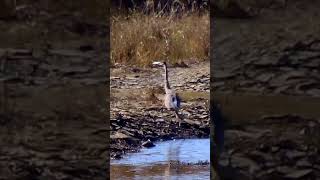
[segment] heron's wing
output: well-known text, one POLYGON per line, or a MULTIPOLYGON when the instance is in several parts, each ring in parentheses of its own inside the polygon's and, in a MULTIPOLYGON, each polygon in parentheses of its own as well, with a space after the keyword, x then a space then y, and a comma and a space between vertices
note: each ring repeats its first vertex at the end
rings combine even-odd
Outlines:
POLYGON ((181 106, 181 99, 179 95, 177 93, 176 95, 177 107, 180 108, 181 106))

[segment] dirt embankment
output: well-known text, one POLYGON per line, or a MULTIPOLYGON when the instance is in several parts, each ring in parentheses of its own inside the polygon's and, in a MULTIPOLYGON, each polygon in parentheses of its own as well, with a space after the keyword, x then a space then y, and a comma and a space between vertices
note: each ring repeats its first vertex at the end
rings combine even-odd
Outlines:
POLYGON ((282 179, 320 179, 320 161, 317 155, 319 151, 319 141, 314 137, 319 137, 320 123, 319 118, 315 105, 319 103, 320 89, 319 57, 320 33, 320 16, 318 11, 319 3, 311 1, 287 1, 285 6, 272 9, 261 9, 260 14, 249 18, 215 18, 215 28, 210 30, 215 36, 212 61, 214 64, 213 69, 215 100, 223 104, 222 109, 225 116, 232 114, 232 119, 227 119, 227 125, 225 133, 225 151, 220 162, 226 175, 228 174, 231 179, 282 179), (238 116, 234 114, 247 114, 247 116, 238 116), (261 101, 264 97, 267 101, 261 101), (272 99, 274 103, 269 103, 272 99))

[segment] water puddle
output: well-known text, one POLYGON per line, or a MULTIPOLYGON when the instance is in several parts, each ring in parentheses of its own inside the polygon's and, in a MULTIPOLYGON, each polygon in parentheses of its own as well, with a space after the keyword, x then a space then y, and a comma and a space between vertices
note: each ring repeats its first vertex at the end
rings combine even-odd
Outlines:
POLYGON ((155 147, 151 148, 143 148, 140 152, 129 154, 121 159, 111 161, 111 179, 160 179, 210 179, 210 174, 209 165, 194 165, 195 163, 204 162, 210 162, 210 139, 182 139, 178 140, 161 142, 157 143, 155 147))

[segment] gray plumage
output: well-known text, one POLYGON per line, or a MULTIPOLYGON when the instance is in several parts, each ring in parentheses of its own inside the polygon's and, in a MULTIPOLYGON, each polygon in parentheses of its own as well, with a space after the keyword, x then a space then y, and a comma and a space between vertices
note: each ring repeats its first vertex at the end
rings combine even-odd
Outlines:
POLYGON ((166 62, 160 63, 162 62, 155 62, 154 65, 162 65, 164 69, 165 74, 164 75, 164 86, 165 92, 164 103, 165 107, 169 110, 174 110, 175 114, 177 119, 179 119, 179 126, 181 125, 181 121, 182 119, 178 113, 181 106, 181 100, 179 96, 177 94, 173 89, 171 89, 168 78, 168 73, 167 66, 166 62))

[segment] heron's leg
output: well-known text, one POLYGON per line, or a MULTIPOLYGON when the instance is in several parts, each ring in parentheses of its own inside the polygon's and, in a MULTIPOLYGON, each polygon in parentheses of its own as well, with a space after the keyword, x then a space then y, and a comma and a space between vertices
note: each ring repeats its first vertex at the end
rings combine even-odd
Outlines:
POLYGON ((175 110, 175 113, 176 117, 179 121, 179 126, 180 128, 181 122, 182 121, 180 115, 178 114, 178 110, 175 110))

